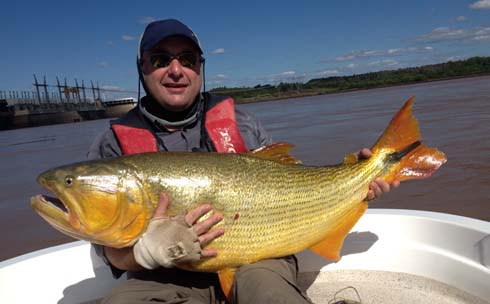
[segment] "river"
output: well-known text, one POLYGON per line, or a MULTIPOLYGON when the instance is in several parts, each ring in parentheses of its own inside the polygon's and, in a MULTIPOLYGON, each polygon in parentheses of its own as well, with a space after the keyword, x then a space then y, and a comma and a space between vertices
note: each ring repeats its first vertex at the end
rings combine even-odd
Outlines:
MULTIPOLYGON (((399 208, 443 212, 490 221, 490 77, 486 76, 334 94, 257 103, 244 105, 258 117, 276 141, 285 141, 297 145, 292 153, 305 164, 318 165, 339 163, 344 155, 372 145, 384 129, 393 115, 410 96, 415 96, 414 114, 419 121, 422 136, 425 144, 438 148, 446 153, 448 161, 433 177, 423 180, 405 182, 397 189, 377 200, 370 202, 370 208, 399 208)), ((109 120, 83 122, 4 131, 0 132, 0 162, 1 166, 0 183, 0 260, 54 245, 74 241, 52 228, 29 207, 29 199, 32 195, 45 192, 36 182, 36 176, 45 169, 85 159, 87 151, 95 136, 107 128, 109 120)))

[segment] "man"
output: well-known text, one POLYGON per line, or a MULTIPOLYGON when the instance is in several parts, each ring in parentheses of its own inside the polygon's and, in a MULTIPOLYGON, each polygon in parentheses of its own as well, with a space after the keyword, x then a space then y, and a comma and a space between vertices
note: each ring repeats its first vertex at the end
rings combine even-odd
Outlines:
MULTIPOLYGON (((150 151, 214 151, 231 153, 244 152, 273 142, 260 124, 250 113, 239 107, 234 107, 231 99, 214 96, 207 93, 200 93, 203 83, 204 63, 203 52, 198 38, 187 26, 176 20, 170 19, 149 23, 141 37, 138 49, 137 64, 140 80, 146 92, 146 96, 140 100, 138 106, 123 117, 113 122, 110 129, 97 138, 89 152, 89 158, 103 158, 150 151)), ((204 203, 182 217, 168 219, 166 212, 170 200, 163 192, 153 218, 147 230, 134 247, 118 249, 94 245, 97 251, 110 266, 116 278, 127 270, 129 280, 117 288, 105 299, 103 303, 143 303, 155 301, 170 303, 222 303, 225 299, 218 282, 216 274, 187 272, 177 268, 179 263, 203 258, 211 258, 220 253, 210 248, 202 249, 214 239, 226 233, 222 228, 213 228, 223 217, 218 212, 203 221, 196 223, 202 216, 212 209, 212 202, 204 203)), ((280 259, 272 259, 241 267, 237 272, 231 295, 232 302, 241 303, 311 303, 296 285, 297 264, 294 255, 280 259)), ((389 190, 390 186, 381 180, 372 184, 368 198, 373 198, 389 190)), ((364 150, 360 155, 366 157, 370 155, 370 150, 364 150)))

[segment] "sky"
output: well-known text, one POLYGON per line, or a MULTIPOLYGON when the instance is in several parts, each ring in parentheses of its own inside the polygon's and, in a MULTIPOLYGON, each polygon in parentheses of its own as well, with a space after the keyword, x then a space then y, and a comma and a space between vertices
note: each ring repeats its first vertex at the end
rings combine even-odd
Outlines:
POLYGON ((490 0, 416 0, 406 1, 388 0, 274 1, 164 1, 145 0, 93 1, 33 1, 18 0, 3 2, 0 17, 0 90, 33 90, 33 73, 41 80, 45 76, 48 84, 56 84, 56 76, 62 81, 65 77, 70 85, 74 85, 74 80, 98 83, 101 88, 126 91, 131 96, 137 89, 138 79, 135 62, 138 39, 148 22, 159 19, 174 18, 181 20, 194 30, 201 41, 206 59, 205 76, 207 89, 218 87, 244 87, 285 82, 305 82, 314 78, 358 74, 367 72, 418 66, 468 58, 474 56, 490 56, 490 0))

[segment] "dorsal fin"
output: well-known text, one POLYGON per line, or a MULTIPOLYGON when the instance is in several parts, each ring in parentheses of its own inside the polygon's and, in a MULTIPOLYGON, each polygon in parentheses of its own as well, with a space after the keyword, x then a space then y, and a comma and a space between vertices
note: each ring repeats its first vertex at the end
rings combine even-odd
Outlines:
POLYGON ((289 154, 289 150, 295 146, 288 143, 283 142, 279 142, 259 148, 248 153, 250 155, 263 159, 271 160, 283 164, 299 164, 302 162, 289 154))

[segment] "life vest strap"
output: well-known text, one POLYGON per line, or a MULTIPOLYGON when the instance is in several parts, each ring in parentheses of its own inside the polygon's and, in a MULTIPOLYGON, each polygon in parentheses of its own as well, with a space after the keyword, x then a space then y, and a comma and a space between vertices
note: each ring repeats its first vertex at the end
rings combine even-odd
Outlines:
POLYGON ((248 151, 246 147, 237 125, 233 98, 227 98, 210 109, 206 114, 205 127, 218 153, 244 153, 248 151))
POLYGON ((132 127, 118 124, 113 124, 112 127, 116 135, 116 137, 120 145, 123 155, 127 155, 132 154, 148 152, 157 152, 158 150, 157 142, 153 134, 149 130, 132 127))

